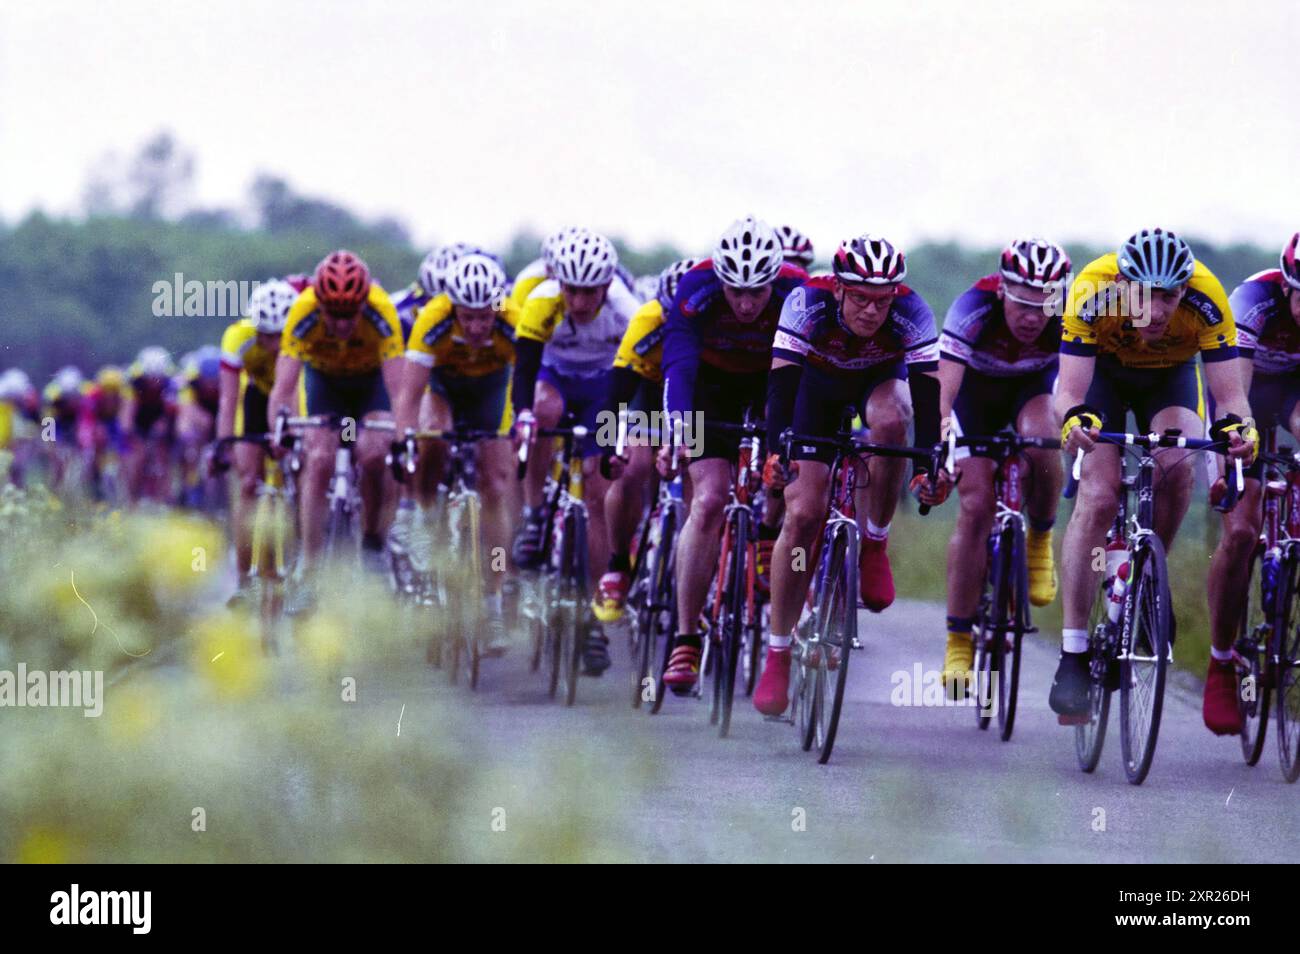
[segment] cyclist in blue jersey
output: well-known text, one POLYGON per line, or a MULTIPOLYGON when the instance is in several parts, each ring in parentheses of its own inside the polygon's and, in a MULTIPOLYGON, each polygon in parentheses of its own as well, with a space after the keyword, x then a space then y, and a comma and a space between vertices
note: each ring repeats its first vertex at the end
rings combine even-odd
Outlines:
MULTIPOLYGON (((903 445, 915 411, 917 445, 930 446, 938 439, 937 336, 933 312, 920 295, 902 283, 907 269, 903 253, 883 237, 867 234, 843 242, 833 260, 833 275, 810 279, 786 298, 773 348, 767 402, 769 465, 764 470, 785 485, 786 516, 772 556, 771 633, 764 672, 753 698, 758 711, 778 716, 788 705, 791 641, 808 589, 813 560, 797 561, 796 553, 813 553, 826 515, 833 451, 818 446, 793 444, 789 463, 775 458, 781 433, 790 427, 796 434, 833 438, 850 410, 861 415, 875 443, 903 445)), ((904 459, 872 457, 857 488, 857 514, 862 534, 859 571, 861 599, 868 609, 878 613, 894 601, 894 587, 886 549, 889 529, 905 476, 904 459)), ((927 503, 941 503, 950 488, 946 474, 933 489, 922 471, 913 476, 912 487, 927 503)))
POLYGON ((760 415, 765 402, 773 339, 786 297, 807 278, 806 271, 784 263, 781 239, 771 226, 751 216, 733 223, 722 236, 712 255, 682 276, 664 324, 665 408, 671 417, 685 422, 691 449, 678 448, 678 453, 690 457, 688 472, 693 491, 689 515, 682 528, 677 553, 679 630, 664 681, 677 694, 687 694, 698 680, 703 636, 698 622, 715 566, 731 470, 738 446, 738 436, 698 426, 698 420, 740 423, 748 410, 760 415))

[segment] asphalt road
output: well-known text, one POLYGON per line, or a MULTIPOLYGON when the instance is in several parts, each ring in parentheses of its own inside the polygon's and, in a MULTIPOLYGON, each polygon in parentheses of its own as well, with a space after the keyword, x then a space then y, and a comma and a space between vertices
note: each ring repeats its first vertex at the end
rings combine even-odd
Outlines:
POLYGON ((1290 862, 1300 853, 1300 788, 1282 781, 1271 736, 1259 766, 1246 767, 1236 739, 1215 738, 1201 724, 1199 697, 1192 688, 1170 685, 1154 767, 1142 787, 1127 783, 1120 760, 1116 705, 1100 767, 1090 776, 1076 767, 1072 729, 1059 726, 1045 703, 1056 653, 1045 640, 1028 641, 1015 735, 1009 743, 976 728, 972 709, 958 706, 899 706, 891 703, 896 673, 940 666, 945 622, 941 606, 902 600, 882 615, 861 615, 863 650, 853 656, 846 707, 831 764, 822 766, 799 748, 791 724, 766 720, 739 697, 730 738, 720 740, 708 724, 706 702, 670 697, 658 716, 631 709, 627 643, 614 639, 615 666, 600 679, 584 679, 572 710, 546 698, 541 676, 528 672, 523 652, 487 662, 480 690, 446 686, 439 674, 425 673, 416 684, 386 688, 381 706, 403 704, 408 727, 420 723, 421 699, 455 700, 463 743, 510 761, 581 765, 583 792, 560 809, 608 841, 611 857, 650 861, 765 861, 1290 862))

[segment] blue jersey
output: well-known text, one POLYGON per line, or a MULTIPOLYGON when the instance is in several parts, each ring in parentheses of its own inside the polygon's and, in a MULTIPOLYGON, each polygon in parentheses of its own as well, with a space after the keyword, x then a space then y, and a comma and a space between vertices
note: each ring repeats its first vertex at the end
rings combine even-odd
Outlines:
POLYGON ((411 331, 418 313, 432 298, 419 282, 415 282, 391 298, 402 328, 402 338, 404 343, 409 340, 411 331))
POLYGON ((920 295, 906 286, 900 286, 887 317, 873 335, 857 335, 843 322, 835 295, 835 278, 827 276, 810 279, 794 290, 786 299, 773 345, 772 356, 836 375, 854 374, 880 364, 901 359, 912 369, 932 372, 937 366, 938 354, 937 334, 933 312, 920 295))
POLYGON ((990 275, 982 278, 954 301, 945 318, 939 344, 941 357, 961 363, 982 374, 998 377, 1010 377, 1042 371, 1057 363, 1062 327, 1059 315, 1049 319, 1040 334, 1032 341, 1022 342, 1012 332, 1006 321, 1003 305, 997 294, 1000 283, 999 275, 990 275))
POLYGON ((706 259, 681 277, 675 298, 665 317, 663 360, 665 380, 665 405, 668 412, 685 413, 693 410, 694 387, 697 370, 701 362, 724 371, 740 374, 753 374, 767 371, 771 363, 773 341, 787 296, 807 279, 806 271, 796 266, 784 264, 774 281, 769 302, 754 320, 745 323, 736 317, 725 300, 722 282, 713 271, 711 259, 706 259))
POLYGON ((1293 318, 1284 292, 1285 284, 1280 270, 1273 268, 1253 275, 1235 289, 1230 296, 1230 306, 1236 321, 1239 353, 1244 357, 1253 357, 1255 371, 1267 374, 1287 373, 1300 367, 1300 327, 1293 318))

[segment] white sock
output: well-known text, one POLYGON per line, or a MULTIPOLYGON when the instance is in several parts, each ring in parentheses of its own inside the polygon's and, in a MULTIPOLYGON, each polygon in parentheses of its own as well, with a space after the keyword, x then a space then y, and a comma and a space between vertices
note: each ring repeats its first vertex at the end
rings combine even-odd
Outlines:
POLYGON ((891 524, 887 524, 883 527, 878 526, 868 518, 866 522, 866 534, 869 539, 877 541, 887 540, 891 524))
POLYGON ((1212 658, 1218 661, 1223 662, 1231 661, 1233 657, 1233 653, 1231 649, 1221 650, 1212 646, 1210 651, 1212 658))
POLYGON ((768 644, 770 649, 778 651, 788 651, 792 640, 792 635, 778 636, 774 634, 769 636, 768 644))
POLYGON ((1089 647, 1088 631, 1084 629, 1062 629, 1062 646, 1064 651, 1068 653, 1082 653, 1087 651, 1089 647))

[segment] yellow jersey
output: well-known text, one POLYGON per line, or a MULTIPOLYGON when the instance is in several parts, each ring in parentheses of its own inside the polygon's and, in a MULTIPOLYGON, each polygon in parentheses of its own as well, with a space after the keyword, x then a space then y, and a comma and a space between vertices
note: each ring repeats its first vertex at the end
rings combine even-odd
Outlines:
POLYGON ((665 318, 662 306, 658 299, 654 298, 642 305, 633 315, 621 341, 613 363, 614 368, 628 367, 641 377, 655 384, 663 384, 662 358, 665 318))
POLYGON ((1199 353, 1206 362, 1236 357, 1236 330, 1227 294, 1218 279, 1201 261, 1195 261, 1194 272, 1162 338, 1146 342, 1131 323, 1119 278, 1116 254, 1109 254, 1090 262, 1073 280, 1065 307, 1061 351, 1067 355, 1112 355, 1127 368, 1168 368, 1193 359, 1199 353))
POLYGON ((259 344, 257 331, 251 320, 243 319, 227 327, 221 339, 222 365, 240 373, 241 381, 241 393, 249 382, 268 397, 274 382, 276 355, 266 350, 259 344))
POLYGON ((517 309, 511 298, 503 301, 488 342, 482 346, 471 345, 465 338, 449 297, 444 293, 432 298, 417 313, 407 346, 406 359, 430 368, 444 369, 451 374, 466 377, 480 377, 500 371, 513 364, 517 309))
POLYGON ((566 316, 560 283, 552 278, 538 284, 528 297, 518 319, 517 339, 537 341, 545 344, 541 365, 563 375, 586 377, 608 372, 633 313, 642 305, 620 281, 614 280, 609 284, 604 303, 593 318, 581 325, 566 316))
POLYGON ((314 288, 308 286, 296 299, 290 310, 282 337, 281 353, 298 360, 326 376, 351 376, 374 372, 387 360, 403 356, 403 344, 401 326, 394 306, 387 293, 377 284, 372 284, 367 302, 363 307, 352 334, 348 339, 339 339, 329 334, 324 315, 318 304, 314 288))

